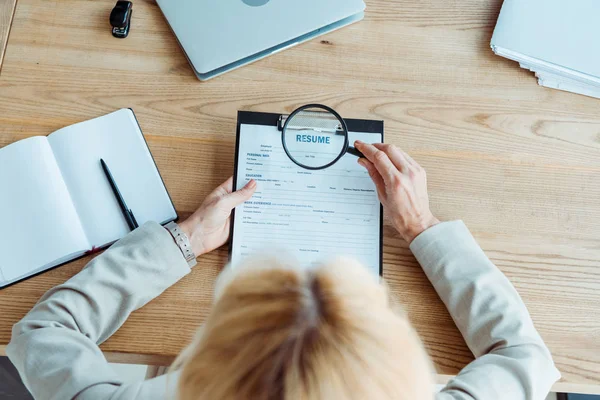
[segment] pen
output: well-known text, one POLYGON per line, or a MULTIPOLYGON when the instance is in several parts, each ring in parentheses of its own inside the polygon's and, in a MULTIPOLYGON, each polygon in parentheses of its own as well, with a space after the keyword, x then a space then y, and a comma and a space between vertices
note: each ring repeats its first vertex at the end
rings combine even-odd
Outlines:
POLYGON ((128 208, 121 194, 107 165, 103 159, 100 159, 101 165, 113 192, 118 202, 121 209, 123 215, 130 229, 133 230, 137 228, 138 224, 133 213, 131 209, 128 208))

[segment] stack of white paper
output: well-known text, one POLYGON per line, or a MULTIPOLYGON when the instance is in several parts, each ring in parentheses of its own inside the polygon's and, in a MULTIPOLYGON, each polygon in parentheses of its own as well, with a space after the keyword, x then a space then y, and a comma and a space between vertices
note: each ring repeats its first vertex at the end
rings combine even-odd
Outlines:
POLYGON ((521 67, 535 72, 539 84, 543 86, 600 98, 600 0, 505 0, 491 42, 492 49, 496 54, 520 63, 521 67))

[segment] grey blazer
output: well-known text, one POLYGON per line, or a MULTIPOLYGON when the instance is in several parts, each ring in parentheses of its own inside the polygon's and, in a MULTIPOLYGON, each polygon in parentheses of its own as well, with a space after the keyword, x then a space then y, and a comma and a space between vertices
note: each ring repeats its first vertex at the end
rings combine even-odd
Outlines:
MULTIPOLYGON (((133 311, 139 309, 191 271, 168 232, 156 223, 147 223, 118 242, 104 253, 93 260, 76 276, 46 293, 28 314, 13 327, 12 339, 7 348, 7 354, 18 370, 25 384, 36 399, 145 400, 174 398, 178 373, 126 385, 106 361, 98 345, 115 333, 133 311)), ((506 277, 490 262, 461 221, 441 223, 427 230, 414 240, 410 247, 434 287, 448 309, 476 359, 462 370, 437 396, 438 400, 462 399, 467 400, 543 400, 554 382, 560 378, 549 351, 534 327, 525 305, 506 277)))

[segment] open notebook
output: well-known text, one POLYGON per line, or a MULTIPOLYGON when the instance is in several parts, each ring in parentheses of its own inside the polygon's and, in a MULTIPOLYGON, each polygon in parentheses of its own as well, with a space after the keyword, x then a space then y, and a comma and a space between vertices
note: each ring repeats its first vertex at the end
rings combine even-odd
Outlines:
POLYGON ((81 256, 94 249, 105 247, 127 234, 129 229, 100 164, 100 157, 106 161, 127 204, 133 211, 139 224, 152 220, 163 224, 178 218, 176 212, 155 164, 133 112, 129 109, 122 109, 110 114, 58 130, 47 137, 31 137, 0 149, 0 288, 81 256))

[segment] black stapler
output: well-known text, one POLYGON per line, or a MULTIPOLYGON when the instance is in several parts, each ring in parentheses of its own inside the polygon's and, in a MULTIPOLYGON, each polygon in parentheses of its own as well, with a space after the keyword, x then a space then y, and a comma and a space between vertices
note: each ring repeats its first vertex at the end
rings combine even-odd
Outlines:
POLYGON ((119 38, 125 38, 128 36, 130 28, 130 23, 132 12, 132 3, 133 2, 118 0, 110 15, 110 23, 113 28, 112 33, 113 36, 119 38))

